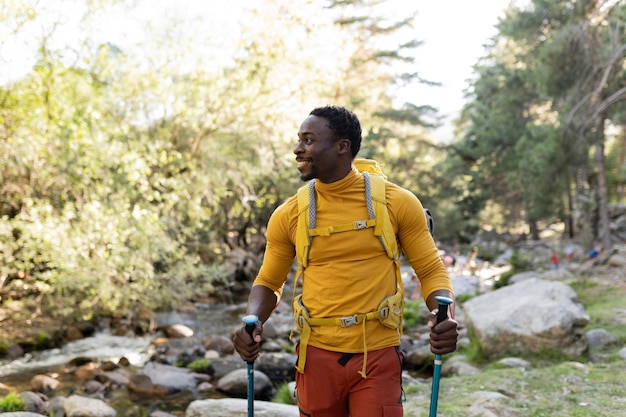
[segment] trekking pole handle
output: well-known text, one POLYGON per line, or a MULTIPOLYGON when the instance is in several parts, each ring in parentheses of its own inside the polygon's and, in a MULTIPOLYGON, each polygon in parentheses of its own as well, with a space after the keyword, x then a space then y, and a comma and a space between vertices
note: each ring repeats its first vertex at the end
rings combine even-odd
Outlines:
MULTIPOLYGON (((247 315, 242 318, 242 322, 246 323, 245 324, 245 329, 252 338, 253 332, 256 326, 256 323, 259 321, 257 316, 255 315, 247 315)), ((249 364, 251 363, 253 362, 249 362, 249 364)))
POLYGON ((249 335, 252 336, 257 320, 258 322, 258 317, 255 315, 247 315, 242 318, 242 320, 245 324, 245 328, 249 335))
POLYGON ((435 298, 438 302, 439 308, 438 307, 437 320, 437 324, 447 319, 448 317, 448 306, 453 303, 453 300, 447 297, 439 296, 435 296, 435 298))

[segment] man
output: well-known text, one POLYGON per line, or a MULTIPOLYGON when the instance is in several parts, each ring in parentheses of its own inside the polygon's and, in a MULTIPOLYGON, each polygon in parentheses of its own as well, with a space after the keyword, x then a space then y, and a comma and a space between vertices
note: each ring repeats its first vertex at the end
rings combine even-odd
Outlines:
MULTIPOLYGON (((401 329, 390 328, 376 318, 346 324, 311 326, 305 347, 301 341, 298 347, 299 362, 296 374, 298 404, 301 416, 322 417, 376 417, 403 416, 401 376, 403 356, 399 349, 401 329)), ((311 242, 307 266, 302 273, 302 304, 311 318, 344 318, 377 311, 382 300, 394 294, 397 289, 397 265, 388 255, 371 228, 315 237, 311 242)), ((361 128, 357 116, 343 107, 329 106, 314 109, 302 124, 298 133, 299 141, 294 151, 302 181, 315 179, 316 227, 334 226, 368 218, 364 176, 352 165, 361 145, 361 128)), ((385 185, 385 194, 390 220, 401 248, 420 280, 424 297, 431 312, 429 319, 431 352, 444 355, 456 350, 457 326, 452 307, 449 319, 436 325, 437 295, 453 298, 451 283, 428 229, 422 205, 412 193, 388 181, 385 185)), ((277 304, 296 253, 296 236, 298 221, 298 202, 295 195, 275 210, 268 224, 266 250, 262 266, 250 292, 247 313, 258 316, 259 320, 251 337, 243 327, 235 332, 234 346, 244 361, 253 361, 259 355, 263 325, 277 304)))

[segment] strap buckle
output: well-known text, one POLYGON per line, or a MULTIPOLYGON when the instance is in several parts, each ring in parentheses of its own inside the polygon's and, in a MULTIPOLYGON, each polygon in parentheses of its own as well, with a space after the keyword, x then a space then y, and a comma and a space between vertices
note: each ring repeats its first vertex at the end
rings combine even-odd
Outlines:
POLYGON ((341 327, 346 327, 358 324, 359 323, 358 318, 358 314, 356 314, 352 316, 347 316, 340 318, 340 323, 341 327))
POLYGON ((380 317, 381 319, 385 319, 389 316, 389 312, 390 310, 388 306, 385 307, 384 307, 379 311, 380 317))
POLYGON ((367 220, 356 220, 358 221, 354 221, 353 226, 355 230, 359 230, 368 228, 367 224, 367 220))

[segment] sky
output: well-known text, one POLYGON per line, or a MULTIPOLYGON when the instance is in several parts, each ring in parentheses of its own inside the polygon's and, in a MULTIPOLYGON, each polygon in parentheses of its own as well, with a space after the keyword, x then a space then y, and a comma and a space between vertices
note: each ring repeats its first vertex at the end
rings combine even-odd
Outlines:
MULTIPOLYGON (((456 118, 464 103, 463 92, 468 85, 467 81, 472 74, 472 67, 485 52, 483 46, 496 32, 495 25, 511 2, 518 4, 525 0, 483 0, 477 1, 461 0, 389 0, 390 7, 398 8, 402 14, 402 6, 419 11, 414 22, 415 37, 424 42, 415 52, 415 67, 422 78, 443 84, 439 87, 432 87, 417 85, 404 88, 400 93, 400 102, 412 102, 417 105, 430 105, 438 109, 444 120, 444 125, 433 132, 433 139, 449 142, 453 134, 452 121, 456 118)), ((19 52, 24 46, 18 42, 0 42, 0 80, 4 82, 19 75, 34 62, 16 59, 19 52), (18 65, 21 60, 23 66, 18 65)), ((111 25, 101 29, 111 37, 112 32, 124 37, 132 37, 133 22, 126 24, 118 21, 116 27, 126 29, 111 31, 111 25)), ((189 5, 201 9, 218 0, 188 0, 182 2, 190 15, 200 13, 189 5)), ((179 7, 168 0, 151 0, 148 4, 153 8, 158 5, 170 7, 179 7)), ((69 7, 74 3, 70 1, 61 0, 60 4, 69 7)), ((227 32, 214 27, 215 33, 227 32)), ((227 7, 220 7, 220 12, 226 12, 227 7)), ((68 16, 66 12, 59 9, 58 13, 68 16)), ((149 10, 144 10, 144 15, 150 15, 149 10)), ((169 15, 160 13, 161 17, 169 15)))
POLYGON ((440 115, 445 117, 445 124, 432 134, 436 140, 447 141, 452 137, 453 128, 451 123, 458 115, 464 103, 463 92, 468 86, 467 80, 472 76, 472 67, 485 52, 483 45, 497 32, 495 28, 499 17, 504 17, 504 10, 511 4, 510 0, 482 0, 478 1, 462 0, 413 0, 418 13, 414 23, 418 39, 425 43, 416 50, 416 66, 421 77, 433 81, 442 83, 441 87, 418 86, 407 88, 404 93, 408 99, 415 104, 428 104, 439 109, 440 115))

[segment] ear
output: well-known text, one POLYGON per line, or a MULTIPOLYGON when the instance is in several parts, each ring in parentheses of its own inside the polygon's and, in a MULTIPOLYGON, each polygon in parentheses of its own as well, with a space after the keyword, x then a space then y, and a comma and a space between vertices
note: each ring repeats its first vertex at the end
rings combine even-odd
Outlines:
POLYGON ((350 153, 351 153, 351 143, 349 139, 340 139, 338 142, 338 150, 339 154, 350 153))

